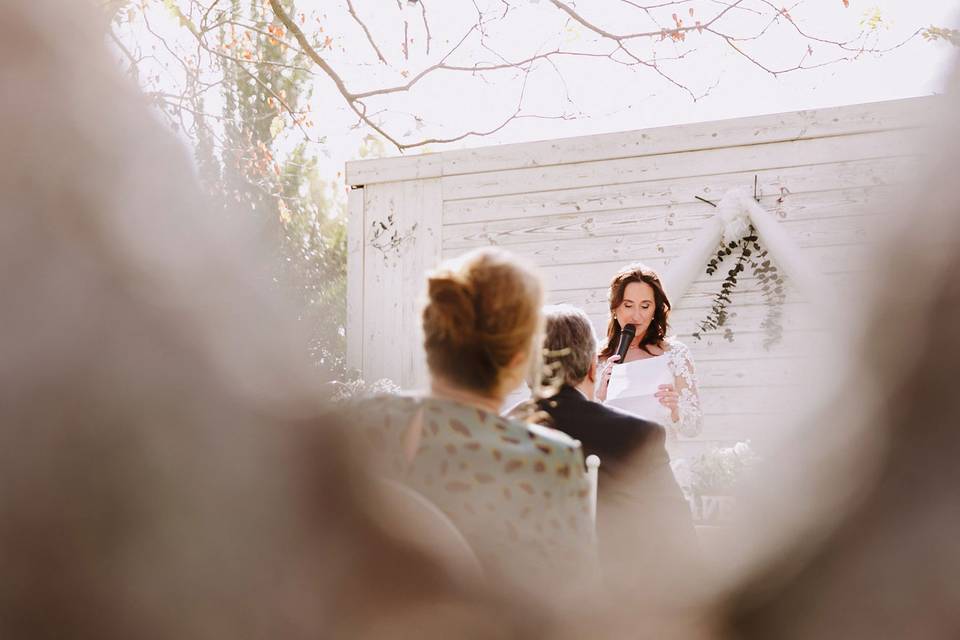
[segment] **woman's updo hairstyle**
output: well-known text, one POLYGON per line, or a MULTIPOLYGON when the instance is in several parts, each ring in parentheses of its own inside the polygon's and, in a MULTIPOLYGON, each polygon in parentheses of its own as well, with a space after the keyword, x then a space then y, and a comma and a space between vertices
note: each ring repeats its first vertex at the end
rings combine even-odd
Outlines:
POLYGON ((531 351, 541 325, 542 287, 538 277, 509 254, 501 250, 485 248, 473 251, 452 262, 446 264, 428 276, 427 299, 423 311, 424 346, 431 374, 442 377, 454 384, 482 393, 498 392, 504 370, 520 352, 531 351))

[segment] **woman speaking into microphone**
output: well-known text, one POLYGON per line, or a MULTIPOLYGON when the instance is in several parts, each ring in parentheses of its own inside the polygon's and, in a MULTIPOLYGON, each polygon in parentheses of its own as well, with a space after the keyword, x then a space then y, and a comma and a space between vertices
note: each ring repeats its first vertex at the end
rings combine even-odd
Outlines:
POLYGON ((597 400, 664 425, 672 435, 681 434, 691 438, 699 433, 703 424, 694 366, 688 348, 680 341, 667 336, 670 302, 655 271, 636 262, 621 269, 610 282, 608 297, 610 313, 606 344, 599 354, 599 367, 597 400))

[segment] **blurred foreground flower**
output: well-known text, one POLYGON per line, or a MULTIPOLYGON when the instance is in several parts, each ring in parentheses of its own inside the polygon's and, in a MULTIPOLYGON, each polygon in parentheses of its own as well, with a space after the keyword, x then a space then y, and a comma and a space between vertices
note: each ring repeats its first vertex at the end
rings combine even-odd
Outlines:
POLYGON ((350 402, 387 394, 395 394, 400 392, 400 387, 389 378, 382 378, 369 383, 362 379, 358 379, 347 382, 335 381, 330 383, 335 390, 331 397, 332 402, 350 402))
POLYGON ((749 441, 737 442, 733 447, 718 447, 695 458, 690 466, 692 481, 690 489, 694 495, 727 495, 732 494, 739 480, 746 470, 758 462, 759 458, 753 450, 749 441))

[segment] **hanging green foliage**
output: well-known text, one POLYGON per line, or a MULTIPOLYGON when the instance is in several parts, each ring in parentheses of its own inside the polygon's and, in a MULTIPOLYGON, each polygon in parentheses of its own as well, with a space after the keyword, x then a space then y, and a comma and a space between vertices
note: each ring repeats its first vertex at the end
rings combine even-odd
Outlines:
POLYGON ((767 308, 766 314, 761 324, 765 334, 763 345, 766 350, 781 341, 783 333, 782 322, 785 294, 785 280, 761 243, 752 224, 747 234, 738 241, 721 244, 717 252, 707 264, 706 273, 712 275, 717 272, 726 259, 736 254, 735 260, 721 284, 720 289, 714 296, 708 316, 700 321, 692 335, 699 341, 705 333, 723 329, 723 338, 730 342, 734 339, 733 331, 727 322, 737 314, 728 310, 732 295, 746 266, 750 266, 759 283, 767 308))

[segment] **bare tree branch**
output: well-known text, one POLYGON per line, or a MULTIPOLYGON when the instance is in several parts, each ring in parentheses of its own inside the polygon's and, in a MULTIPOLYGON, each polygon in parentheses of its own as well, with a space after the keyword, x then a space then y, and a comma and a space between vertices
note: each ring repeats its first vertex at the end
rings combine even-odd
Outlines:
MULTIPOLYGON (((808 33, 799 26, 787 10, 779 10, 780 15, 791 25, 800 36, 807 40, 838 47, 839 48, 846 51, 859 54, 866 53, 873 53, 878 54, 887 53, 903 46, 918 36, 922 31, 922 29, 918 29, 898 43, 888 48, 881 49, 858 47, 860 48, 849 47, 850 43, 862 38, 862 33, 855 39, 843 42, 833 41, 826 39, 817 37, 808 33)), ((775 5, 767 0, 760 1, 772 9, 776 9, 775 5)))
POLYGON ((286 12, 280 4, 279 0, 268 0, 270 5, 278 19, 283 23, 287 30, 294 35, 294 39, 298 42, 306 55, 317 64, 326 75, 332 79, 339 93, 349 102, 353 102, 354 97, 347 89, 343 80, 340 76, 319 54, 299 27, 286 12))
MULTIPOLYGON (((211 87, 199 78, 200 59, 229 61, 295 121, 309 141, 302 115, 251 70, 274 67, 329 77, 344 104, 358 117, 358 123, 367 126, 401 151, 427 144, 457 141, 469 136, 491 135, 515 119, 536 117, 569 119, 569 115, 541 116, 521 113, 522 102, 492 130, 471 130, 455 137, 403 142, 390 132, 392 125, 378 116, 385 113, 401 114, 375 100, 412 92, 431 75, 464 74, 485 82, 507 70, 522 74, 525 87, 530 73, 548 67, 562 85, 567 104, 573 104, 564 71, 573 68, 562 63, 568 59, 595 59, 637 70, 646 68, 696 101, 716 86, 686 86, 680 66, 667 64, 685 59, 702 47, 686 46, 698 36, 720 43, 757 68, 774 76, 854 60, 867 53, 880 54, 892 51, 923 32, 922 28, 892 47, 880 48, 876 30, 868 29, 845 41, 821 37, 795 19, 792 13, 804 0, 780 7, 771 0, 710 0, 710 10, 703 20, 695 20, 692 0, 620 0, 624 11, 635 10, 645 28, 623 33, 603 25, 582 12, 588 3, 577 5, 570 0, 550 0, 543 10, 554 15, 567 25, 578 25, 593 34, 585 46, 562 46, 562 30, 519 56, 500 54, 501 30, 491 26, 503 20, 509 29, 514 6, 507 0, 481 8, 476 0, 470 0, 477 18, 444 54, 431 59, 433 34, 424 1, 418 0, 428 59, 420 70, 402 70, 403 82, 356 88, 324 51, 331 39, 320 46, 306 30, 306 14, 292 15, 280 0, 251 4, 249 19, 228 10, 215 11, 222 0, 168 0, 168 8, 197 41, 197 55, 179 55, 155 32, 150 32, 184 69, 188 86, 183 90, 199 97, 211 87), (770 64, 768 54, 753 54, 749 43, 785 35, 800 40, 796 64, 770 64), (221 46, 207 42, 208 34, 228 26, 234 40, 221 46), (813 44, 830 51, 812 65, 813 44), (265 11, 271 11, 276 22, 264 28, 265 11), (229 46, 245 39, 253 45, 239 44, 235 56, 229 46), (643 39, 649 42, 650 50, 640 53, 643 39), (674 47, 672 55, 662 56, 664 47, 674 47), (732 21, 734 15, 745 17, 743 21, 732 21), (198 27, 190 21, 201 16, 198 27), (243 30, 239 39, 232 29, 243 30), (288 51, 294 54, 292 59, 282 54, 288 51), (466 51, 472 57, 462 60, 466 51)), ((376 60, 372 63, 390 68, 389 50, 375 39, 373 25, 362 19, 357 10, 361 3, 348 0, 342 15, 360 26, 376 60)), ((403 16, 402 53, 405 60, 412 60, 410 22, 403 16)), ((115 33, 110 36, 135 68, 148 57, 137 58, 137 50, 131 51, 115 33)), ((396 2, 401 15, 408 9, 401 0, 396 2)), ((422 128, 421 117, 411 114, 422 128)), ((622 19, 616 24, 631 24, 622 19)))
POLYGON ((449 58, 467 39, 476 30, 476 25, 473 25, 455 46, 437 63, 423 70, 414 76, 406 84, 392 87, 389 87, 353 94, 353 97, 358 100, 375 96, 408 91, 418 82, 426 76, 434 71, 445 67, 445 60, 449 58))
POLYGON ((420 8, 424 27, 426 35, 426 55, 430 55, 430 45, 432 37, 427 17, 426 8, 423 0, 420 0, 419 3, 420 8))
MULTIPOLYGON (((666 35, 671 34, 677 35, 700 30, 714 24, 730 11, 738 6, 744 0, 737 0, 726 7, 705 24, 671 29, 668 34, 662 30, 619 35, 611 33, 588 21, 580 15, 565 3, 558 0, 549 0, 553 5, 567 14, 574 20, 590 30, 604 37, 619 42, 640 38, 662 38, 666 35)), ((676 0, 680 3, 685 0, 676 0)))
POLYGON ((210 5, 206 10, 203 15, 201 19, 200 24, 201 31, 203 31, 209 17, 215 7, 219 4, 220 0, 213 0, 210 5))
POLYGON ((117 36, 113 30, 114 29, 108 29, 107 33, 111 40, 130 61, 130 66, 129 71, 134 79, 139 82, 139 61, 117 36))
POLYGON ((351 0, 346 0, 349 13, 362 28, 366 36, 368 41, 375 52, 379 60, 384 64, 388 64, 386 59, 381 52, 366 24, 359 17, 355 10, 351 0))

